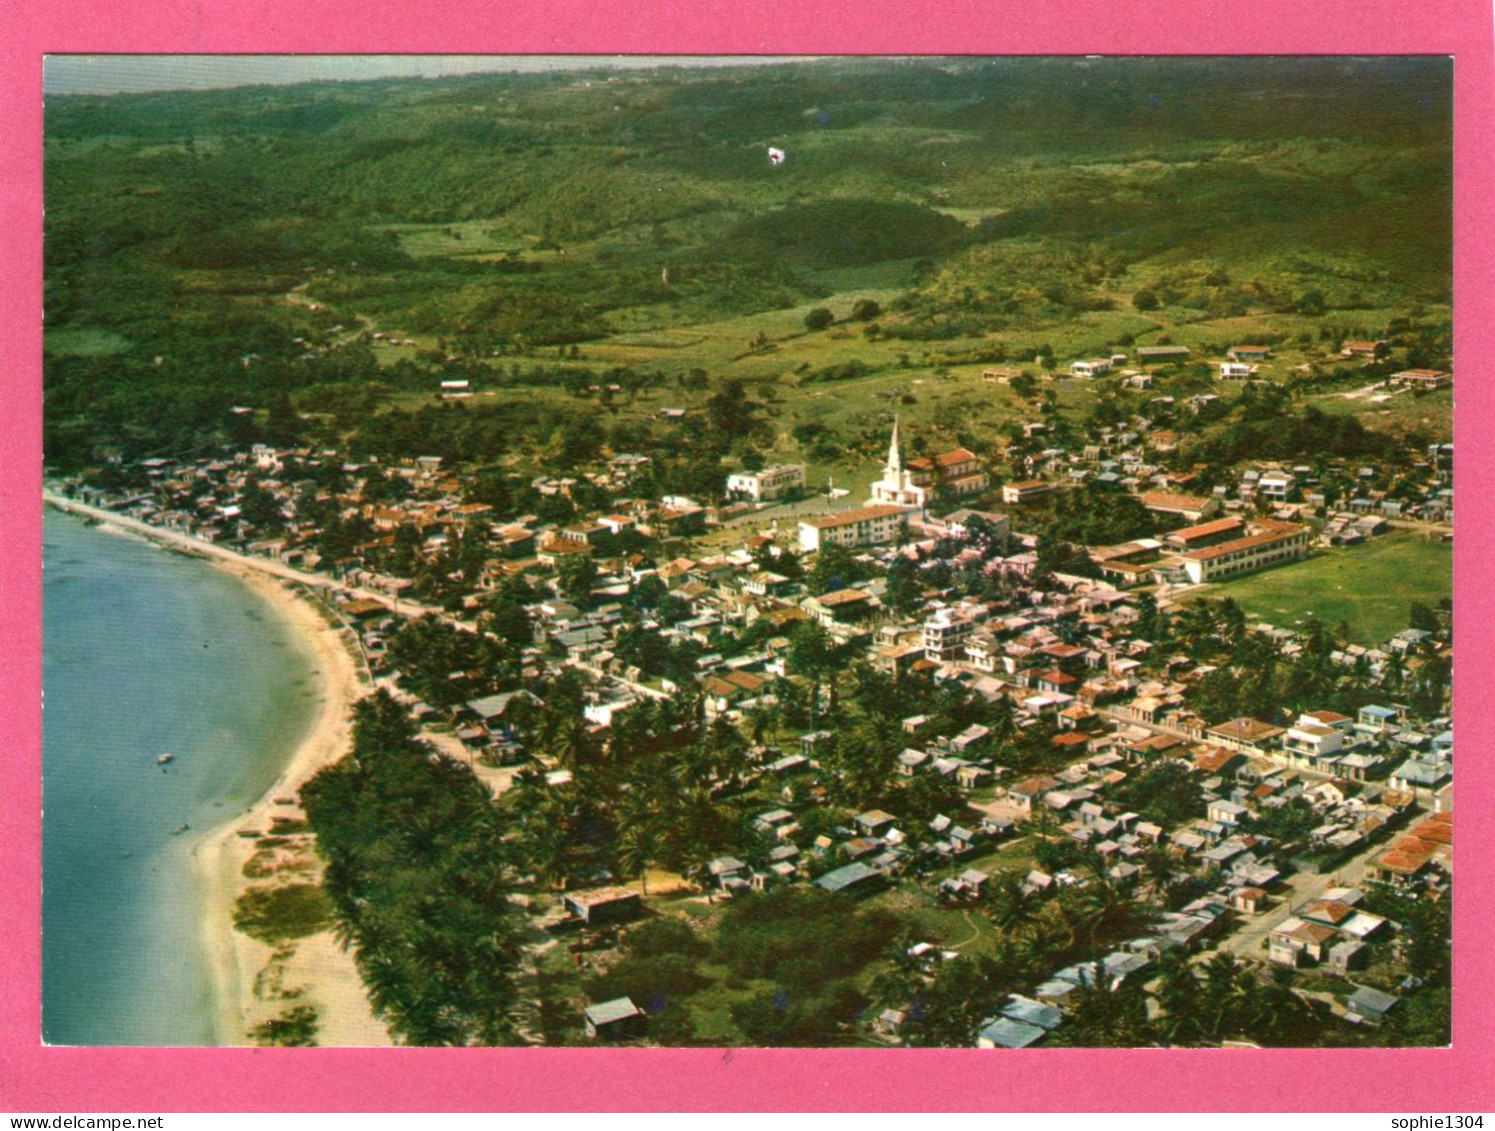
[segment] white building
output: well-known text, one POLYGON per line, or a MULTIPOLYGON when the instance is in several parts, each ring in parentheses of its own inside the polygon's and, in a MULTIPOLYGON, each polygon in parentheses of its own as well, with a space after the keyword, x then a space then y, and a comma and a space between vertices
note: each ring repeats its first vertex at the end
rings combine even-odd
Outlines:
POLYGON ((978 617, 974 609, 940 608, 924 621, 922 633, 922 645, 926 655, 944 660, 958 660, 964 657, 967 644, 978 623, 978 617))
POLYGON ((1301 525, 1264 520, 1251 521, 1249 532, 1244 536, 1210 547, 1180 554, 1180 561, 1191 582, 1197 584, 1223 577, 1231 576, 1302 557, 1308 550, 1308 528, 1301 525))
POLYGON ((768 467, 756 472, 742 472, 729 475, 727 482, 727 490, 730 495, 746 498, 759 502, 775 500, 792 491, 803 489, 806 484, 806 471, 804 466, 791 464, 768 467))
POLYGON ((872 484, 869 506, 884 505, 907 509, 916 509, 922 512, 928 503, 930 492, 923 486, 915 482, 914 474, 905 466, 902 457, 899 419, 895 416, 889 451, 882 478, 872 484))
POLYGON ((1302 715, 1293 726, 1288 729, 1282 741, 1283 750, 1312 762, 1334 755, 1343 748, 1343 734, 1310 715, 1302 715))
POLYGON ((808 552, 817 551, 827 544, 850 547, 887 544, 894 541, 911 509, 889 504, 877 504, 802 521, 799 525, 799 542, 801 550, 808 552))
POLYGON ((1074 361, 1069 368, 1070 376, 1078 378, 1092 378, 1108 373, 1112 367, 1112 361, 1108 358, 1092 358, 1074 361))

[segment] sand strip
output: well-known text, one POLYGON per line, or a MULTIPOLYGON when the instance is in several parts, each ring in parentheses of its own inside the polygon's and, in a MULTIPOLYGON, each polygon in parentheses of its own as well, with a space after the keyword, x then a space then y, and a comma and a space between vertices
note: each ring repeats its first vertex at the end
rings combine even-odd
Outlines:
MULTIPOLYGON (((250 886, 275 882, 274 878, 246 878, 243 867, 257 851, 255 841, 239 835, 240 829, 269 833, 274 817, 303 817, 299 804, 277 803, 298 797, 301 786, 319 770, 341 758, 351 747, 351 705, 368 690, 339 632, 313 604, 250 565, 213 563, 252 587, 308 643, 317 669, 319 711, 278 780, 246 811, 205 836, 193 849, 194 864, 204 901, 204 943, 215 987, 217 1040, 222 1045, 251 1045, 250 1029, 297 1004, 311 1004, 318 1013, 317 1043, 332 1046, 378 1046, 392 1043, 383 1025, 373 1017, 351 954, 338 949, 329 932, 295 941, 291 955, 276 957, 276 951, 233 928, 236 899, 250 886)), ((311 866, 316 860, 308 844, 297 853, 285 854, 311 866)), ((318 869, 294 879, 316 878, 318 869)))

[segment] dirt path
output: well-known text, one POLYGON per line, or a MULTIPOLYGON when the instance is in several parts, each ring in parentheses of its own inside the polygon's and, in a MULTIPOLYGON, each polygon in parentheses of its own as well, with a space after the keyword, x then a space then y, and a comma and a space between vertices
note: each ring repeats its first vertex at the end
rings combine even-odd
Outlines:
POLYGON ((979 940, 982 933, 980 926, 971 917, 969 911, 962 909, 962 916, 972 929, 971 936, 956 943, 947 944, 947 948, 951 950, 958 950, 979 940))

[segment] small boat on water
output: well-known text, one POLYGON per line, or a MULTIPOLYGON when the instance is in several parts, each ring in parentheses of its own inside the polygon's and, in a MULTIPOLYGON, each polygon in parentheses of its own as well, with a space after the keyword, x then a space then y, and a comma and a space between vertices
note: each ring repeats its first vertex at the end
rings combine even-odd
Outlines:
POLYGON ((184 821, 181 825, 172 831, 171 835, 175 836, 184 833, 190 829, 190 825, 184 821))
POLYGON ((174 755, 170 753, 164 753, 159 756, 156 761, 158 765, 166 765, 170 763, 174 760, 174 755))

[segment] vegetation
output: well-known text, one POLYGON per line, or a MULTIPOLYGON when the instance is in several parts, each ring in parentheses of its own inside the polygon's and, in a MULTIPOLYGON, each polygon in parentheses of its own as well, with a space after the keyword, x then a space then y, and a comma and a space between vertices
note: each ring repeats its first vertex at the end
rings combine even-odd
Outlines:
POLYGON ((314 884, 295 883, 269 887, 260 886, 247 889, 236 903, 234 914, 235 927, 259 941, 272 945, 324 931, 331 923, 331 906, 322 889, 314 884))
POLYGON ((296 1004, 280 1015, 254 1027, 250 1035, 257 1045, 275 1047, 309 1047, 315 1045, 318 1028, 318 1014, 314 1007, 304 1004, 296 1004))
POLYGON ((328 865, 324 882, 334 909, 338 939, 352 949, 375 1011, 402 1041, 420 1045, 502 1044, 513 1042, 513 980, 518 961, 515 914, 507 899, 511 874, 491 796, 466 767, 431 752, 414 739, 403 711, 382 692, 356 705, 353 754, 318 774, 302 791, 307 815, 328 865))
MULTIPOLYGON (((707 469, 753 434, 699 436, 658 426, 649 409, 673 402, 700 409, 722 378, 776 383, 778 425, 758 439, 845 477, 859 464, 886 395, 910 396, 906 382, 946 373, 955 383, 904 404, 911 419, 953 441, 1021 419, 1016 395, 958 401, 970 376, 948 367, 1033 358, 1045 370, 1109 346, 1173 339, 1217 350, 1238 334, 1283 343, 1353 332, 1393 340, 1393 364, 1448 354, 1450 118, 1447 60, 1402 58, 1325 63, 1317 60, 999 60, 863 61, 637 74, 622 88, 602 74, 566 73, 47 99, 46 457, 56 467, 86 466, 111 447, 132 456, 209 453, 223 442, 348 440, 360 455, 417 450, 478 462, 511 452, 542 460, 549 444, 564 460, 626 428, 629 447, 663 446, 666 488, 721 490, 707 469), (555 397, 607 400, 599 427, 574 428, 555 397), (796 394, 800 373, 838 382, 847 395, 821 402, 796 394), (506 395, 434 404, 443 378, 506 395), (775 169, 762 156, 767 135, 792 155, 775 169), (829 432, 802 446, 794 430, 815 424, 829 432)), ((1372 459, 1381 441, 1355 431, 1360 409, 1339 401, 1297 430, 1264 423, 1206 441, 1208 452, 1354 451, 1372 459)))
POLYGON ((1226 593, 1244 609, 1272 623, 1291 626, 1312 615, 1327 624, 1347 624, 1350 641, 1367 646, 1377 644, 1407 626, 1410 603, 1436 602, 1452 595, 1451 548, 1447 544, 1429 540, 1414 533, 1392 533, 1350 550, 1333 550, 1269 571, 1205 588, 1208 593, 1226 593))

